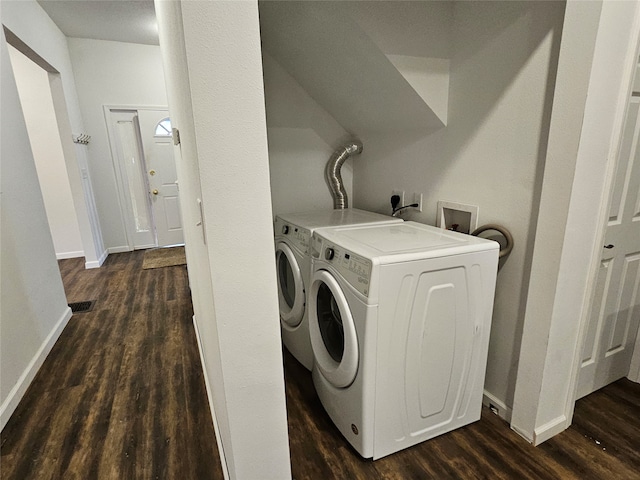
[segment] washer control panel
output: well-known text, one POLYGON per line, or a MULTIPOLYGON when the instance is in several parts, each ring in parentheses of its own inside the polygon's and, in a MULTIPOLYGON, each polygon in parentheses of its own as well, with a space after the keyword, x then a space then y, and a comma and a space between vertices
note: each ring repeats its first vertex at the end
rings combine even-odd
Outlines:
POLYGON ((276 235, 287 239, 289 243, 305 254, 309 254, 309 251, 311 234, 310 230, 289 223, 277 218, 274 229, 276 235))
POLYGON ((368 297, 372 264, 370 260, 355 254, 339 246, 328 244, 323 244, 321 256, 326 260, 357 290, 364 295, 368 297))

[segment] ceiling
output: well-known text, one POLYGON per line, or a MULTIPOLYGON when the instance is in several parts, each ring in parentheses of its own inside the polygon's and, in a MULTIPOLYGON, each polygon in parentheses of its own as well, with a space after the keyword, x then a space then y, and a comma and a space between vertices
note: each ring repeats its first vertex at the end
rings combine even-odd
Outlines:
POLYGON ((69 37, 87 38, 145 44, 158 45, 158 34, 156 18, 153 0, 38 0, 38 2, 65 35, 69 37))

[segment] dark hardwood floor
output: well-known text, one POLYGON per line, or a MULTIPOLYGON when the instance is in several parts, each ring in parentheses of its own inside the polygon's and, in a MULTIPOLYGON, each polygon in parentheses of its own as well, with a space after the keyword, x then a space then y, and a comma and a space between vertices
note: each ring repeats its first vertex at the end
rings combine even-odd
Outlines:
POLYGON ((558 479, 606 480, 640 479, 640 384, 623 379, 577 402, 572 427, 538 447, 533 447, 512 430, 508 424, 484 407, 480 421, 376 461, 362 459, 343 438, 324 411, 314 389, 310 374, 289 354, 285 352, 285 367, 291 455, 293 476, 296 480, 337 479, 395 480, 422 479, 558 479))
MULTIPOLYGON (((143 252, 111 255, 100 270, 84 270, 82 259, 66 260, 59 262, 69 301, 97 300, 93 311, 74 315, 0 437, 0 470, 2 479, 223 479, 191 318, 192 309, 184 266, 141 270, 143 252)), ((294 479, 403 479, 640 479, 640 385, 622 379, 577 403, 573 427, 538 447, 532 447, 486 408, 479 422, 376 461, 364 460, 345 441, 325 413, 315 393, 310 375, 285 351, 285 370, 292 468, 294 479)))
POLYGON ((222 474, 192 321, 192 308, 185 266, 142 270, 143 251, 109 256, 101 269, 84 270, 84 258, 59 261, 69 303, 96 299, 93 311, 74 314, 12 417, 2 432, 0 466, 3 479, 222 479, 222 474))

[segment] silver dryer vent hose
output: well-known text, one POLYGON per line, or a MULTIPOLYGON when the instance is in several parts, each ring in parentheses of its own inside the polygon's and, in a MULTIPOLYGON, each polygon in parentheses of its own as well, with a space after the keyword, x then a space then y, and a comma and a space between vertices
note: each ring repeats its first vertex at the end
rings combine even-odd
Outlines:
POLYGON ((340 171, 343 164, 352 154, 360 154, 363 149, 363 144, 358 140, 354 140, 334 151, 326 166, 326 176, 330 191, 334 201, 334 209, 343 209, 348 208, 348 200, 347 193, 344 187, 340 171))

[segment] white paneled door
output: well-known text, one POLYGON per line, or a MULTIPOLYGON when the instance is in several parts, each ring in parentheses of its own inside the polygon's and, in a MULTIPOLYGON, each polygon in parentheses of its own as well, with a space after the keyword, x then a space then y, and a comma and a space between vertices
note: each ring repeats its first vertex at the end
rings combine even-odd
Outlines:
POLYGON ((104 106, 113 158, 122 216, 127 238, 127 245, 130 250, 184 244, 182 225, 179 208, 178 186, 171 125, 168 110, 154 107, 125 108, 104 106))
POLYGON ((582 397, 628 374, 640 319, 640 149, 638 144, 640 140, 640 98, 632 96, 629 106, 613 184, 604 244, 583 351, 582 362, 578 385, 577 398, 582 397))
POLYGON ((156 240, 146 178, 145 164, 139 138, 139 130, 135 111, 111 109, 108 113, 108 127, 114 160, 114 169, 119 191, 121 212, 123 216, 127 237, 129 249, 144 249, 156 246, 156 240))
POLYGON ((168 110, 141 110, 137 111, 141 138, 145 159, 152 212, 156 230, 158 246, 184 244, 182 224, 180 213, 179 194, 171 128, 168 110))

